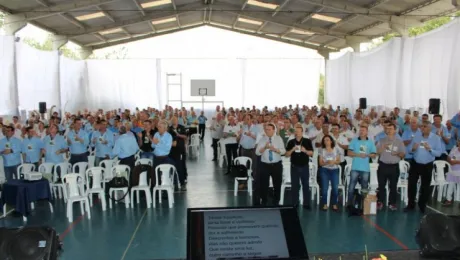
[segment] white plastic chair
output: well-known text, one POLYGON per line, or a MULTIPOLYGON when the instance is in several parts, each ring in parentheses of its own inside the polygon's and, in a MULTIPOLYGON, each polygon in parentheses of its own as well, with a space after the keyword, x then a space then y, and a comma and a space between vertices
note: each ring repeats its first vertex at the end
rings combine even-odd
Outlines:
POLYGON ((140 155, 141 151, 139 151, 141 150, 137 151, 135 155, 135 159, 136 161, 140 159, 140 155))
POLYGON ((282 164, 283 166, 282 178, 282 182, 280 192, 280 200, 279 205, 284 205, 285 194, 285 190, 292 187, 292 185, 290 173, 291 163, 288 161, 284 159, 282 164))
POLYGON ((113 178, 112 173, 112 167, 116 165, 116 160, 112 159, 107 159, 101 161, 98 166, 101 167, 103 167, 105 169, 104 173, 104 181, 107 182, 111 180, 113 178))
POLYGON ((348 166, 349 164, 351 167, 353 159, 354 158, 347 156, 344 157, 344 158, 348 166))
MULTIPOLYGON (((410 163, 406 161, 402 160, 399 163, 399 168, 400 174, 398 179, 397 188, 398 189, 400 189, 400 194, 402 203, 403 201, 407 206, 408 202, 408 178, 410 167, 410 163)), ((387 204, 388 206, 389 200, 389 189, 387 184, 387 204)))
POLYGON ((441 202, 444 195, 447 191, 448 190, 443 188, 448 184, 448 183, 445 178, 444 168, 446 167, 448 168, 447 172, 451 172, 451 166, 448 162, 439 160, 435 160, 433 164, 434 164, 431 182, 430 186, 434 186, 432 194, 432 198, 434 195, 436 190, 438 191, 437 196, 437 202, 441 202))
POLYGON ((48 180, 50 188, 51 194, 53 197, 54 198, 55 198, 52 185, 53 181, 53 170, 54 164, 52 163, 43 163, 39 165, 38 172, 42 173, 43 177, 44 178, 48 180))
POLYGON ((101 201, 102 206, 102 210, 105 211, 106 209, 106 201, 105 192, 103 187, 104 181, 104 177, 103 177, 105 169, 102 167, 92 167, 88 169, 87 169, 85 175, 86 173, 86 179, 88 183, 87 185, 89 186, 89 181, 91 178, 91 187, 89 187, 86 191, 87 196, 89 197, 90 204, 91 208, 93 205, 93 194, 98 194, 98 196, 101 201))
POLYGON ((234 159, 234 165, 242 165, 246 167, 247 167, 247 176, 245 177, 235 177, 234 180, 234 196, 237 196, 238 190, 239 181, 247 181, 247 186, 249 194, 251 197, 253 192, 252 183, 253 178, 252 177, 252 159, 248 157, 241 156, 234 159))
POLYGON ((95 167, 95 156, 93 155, 89 155, 88 158, 88 167, 90 168, 95 167))
POLYGON ((370 163, 370 170, 369 187, 369 191, 371 191, 376 192, 378 188, 378 180, 377 173, 379 165, 378 163, 370 163))
POLYGON ((89 164, 86 162, 77 162, 79 163, 75 163, 72 168, 72 172, 75 173, 79 174, 83 177, 83 181, 82 179, 84 185, 87 185, 86 172, 87 168, 88 170, 89 164))
MULTIPOLYGON (((34 172, 35 170, 35 166, 34 164, 24 163, 17 167, 17 175, 18 179, 20 178, 20 174, 34 172)), ((13 177, 14 179, 14 174, 13 177)))
POLYGON ((82 215, 85 214, 84 205, 86 208, 87 213, 88 219, 91 219, 90 206, 87 194, 81 194, 81 187, 78 186, 83 185, 83 178, 80 174, 70 173, 62 177, 62 185, 64 185, 67 196, 67 216, 69 223, 73 223, 73 202, 80 202, 80 206, 82 215))
MULTIPOLYGON (((342 203, 344 207, 346 202, 346 193, 346 189, 344 183, 343 185, 342 176, 342 169, 339 165, 338 169, 339 171, 339 178, 338 189, 339 191, 342 190, 342 203)), ((327 203, 328 207, 330 205, 331 191, 331 186, 329 186, 328 191, 328 196, 327 203)))
MULTIPOLYGON (((4 168, 3 159, 0 155, 0 183, 4 183, 6 180, 5 174, 4 172, 4 168)), ((1 195, 1 191, 0 193, 1 195)))
POLYGON ((156 196, 157 190, 159 193, 159 203, 162 203, 161 191, 166 191, 168 196, 169 208, 173 208, 174 198, 174 178, 177 174, 177 171, 174 165, 168 164, 162 164, 157 166, 155 170, 155 174, 157 182, 153 190, 153 207, 156 208, 156 196), (161 171, 161 180, 159 177, 161 171), (160 185, 160 180, 162 181, 160 185))
POLYGON ((148 165, 153 166, 153 161, 152 159, 144 158, 139 158, 141 159, 137 159, 135 162, 135 165, 148 165))
MULTIPOLYGON (((318 205, 320 202, 320 192, 319 185, 317 182, 317 166, 315 163, 311 163, 309 164, 310 176, 309 184, 311 191, 311 200, 314 200, 315 194, 316 196, 316 200, 318 205)), ((300 202, 303 206, 303 195, 302 188, 300 192, 301 195, 300 200, 301 198, 301 202, 300 202)))
POLYGON ((194 155, 193 154, 198 158, 199 157, 200 139, 200 135, 198 134, 192 134, 191 137, 191 141, 188 147, 188 151, 190 148, 190 155, 194 155))
MULTIPOLYGON (((116 165, 112 167, 111 172, 111 179, 116 176, 119 177, 124 177, 126 178, 128 182, 128 186, 129 186, 130 178, 130 167, 126 165, 116 165)), ((129 188, 127 187, 122 187, 120 188, 110 188, 109 191, 109 196, 114 199, 115 200, 117 200, 117 194, 119 191, 124 193, 122 194, 126 194, 124 200, 126 208, 129 208, 130 198, 129 192, 129 188), (112 197, 112 192, 114 196, 112 197)), ((111 210, 112 207, 112 199, 110 199, 109 202, 109 206, 111 210)), ((107 180, 107 177, 103 179, 107 180)))
POLYGON ((66 192, 65 185, 63 184, 58 182, 59 175, 58 172, 60 172, 61 180, 66 175, 71 172, 72 168, 70 163, 66 162, 65 162, 54 165, 54 169, 53 176, 53 181, 49 184, 51 185, 54 198, 62 198, 62 196, 66 202, 67 198, 67 194, 66 192), (58 196, 56 196, 56 191, 57 189, 58 196))
POLYGON ((147 172, 145 171, 140 173, 139 178, 139 183, 137 186, 133 186, 131 189, 131 205, 134 206, 134 192, 135 192, 137 203, 138 205, 140 202, 140 196, 139 192, 144 190, 146 198, 147 208, 150 208, 152 203, 152 195, 150 191, 151 182, 147 182, 147 172))
POLYGON ((228 161, 226 156, 226 152, 225 143, 223 139, 222 139, 219 141, 218 142, 219 157, 218 159, 219 167, 224 167, 224 161, 228 166, 228 161))

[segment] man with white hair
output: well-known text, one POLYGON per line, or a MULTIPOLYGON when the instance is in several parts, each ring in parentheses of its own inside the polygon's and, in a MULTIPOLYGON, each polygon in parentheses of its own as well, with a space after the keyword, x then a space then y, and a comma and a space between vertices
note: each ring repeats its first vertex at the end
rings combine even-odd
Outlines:
POLYGON ((168 123, 163 120, 158 123, 158 132, 154 136, 151 141, 152 141, 152 145, 154 156, 154 170, 158 165, 165 164, 173 164, 169 157, 173 143, 173 139, 170 133, 167 132, 168 128, 168 123))
POLYGON ((126 126, 121 126, 119 130, 120 135, 116 141, 113 150, 113 155, 118 157, 120 160, 120 164, 129 166, 131 168, 131 172, 134 167, 135 163, 135 155, 139 149, 139 147, 134 135, 128 133, 126 126))

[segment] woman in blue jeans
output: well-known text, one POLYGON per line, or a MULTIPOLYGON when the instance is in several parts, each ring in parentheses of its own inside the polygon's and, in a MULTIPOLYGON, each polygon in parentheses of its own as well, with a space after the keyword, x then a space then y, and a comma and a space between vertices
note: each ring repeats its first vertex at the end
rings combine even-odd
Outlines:
POLYGON ((328 208, 327 202, 328 198, 329 182, 331 183, 331 194, 330 203, 334 211, 338 211, 338 191, 340 159, 340 154, 337 148, 333 139, 330 135, 325 135, 322 140, 321 145, 322 149, 319 155, 320 172, 321 188, 322 186, 321 194, 322 192, 321 204, 323 205, 322 210, 326 211, 328 208))

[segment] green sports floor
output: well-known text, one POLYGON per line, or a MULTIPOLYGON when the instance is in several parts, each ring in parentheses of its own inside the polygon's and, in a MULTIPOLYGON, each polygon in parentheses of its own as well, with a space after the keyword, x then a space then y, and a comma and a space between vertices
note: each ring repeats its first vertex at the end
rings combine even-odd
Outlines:
MULTIPOLYGON (((154 259, 180 259, 186 257, 186 211, 188 207, 217 207, 248 206, 252 204, 248 193, 240 192, 237 198, 233 196, 233 180, 224 175, 225 171, 212 161, 212 152, 209 139, 202 145, 200 159, 188 159, 188 191, 175 193, 175 208, 169 209, 166 201, 154 208, 147 209, 145 203, 135 204, 134 208, 126 209, 122 203, 115 205, 113 209, 103 212, 100 204, 96 203, 91 210, 91 219, 81 215, 78 203, 74 208, 74 223, 69 223, 65 215, 65 203, 61 200, 54 202, 54 214, 51 214, 46 204, 38 205, 29 218, 27 225, 36 226, 46 225, 56 228, 64 245, 64 251, 61 258, 66 260, 89 259, 106 260, 125 259, 139 260, 154 259)), ((324 212, 315 208, 310 211, 299 209, 299 214, 309 254, 316 255, 335 253, 362 252, 367 247, 367 251, 385 251, 418 249, 414 237, 422 215, 418 212, 406 214, 401 210, 396 212, 382 211, 377 216, 349 217, 346 212, 324 212)), ((22 218, 9 215, 0 220, 0 227, 18 227, 23 225, 22 218)))

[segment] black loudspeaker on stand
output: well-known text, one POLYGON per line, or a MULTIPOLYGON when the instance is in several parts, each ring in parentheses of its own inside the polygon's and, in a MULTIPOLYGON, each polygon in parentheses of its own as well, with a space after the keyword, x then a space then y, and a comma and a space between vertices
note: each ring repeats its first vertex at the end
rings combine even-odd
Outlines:
POLYGON ((429 99, 429 108, 428 110, 429 114, 435 115, 440 113, 440 103, 441 103, 440 99, 436 99, 432 98, 433 99, 429 99))
POLYGON ((359 101, 359 109, 367 109, 367 99, 365 98, 360 98, 359 101))
POLYGON ((39 113, 41 114, 45 114, 47 109, 46 106, 46 102, 39 102, 39 113))
POLYGON ((47 227, 26 227, 22 228, 11 229, 5 228, 0 228, 0 260, 53 260, 58 259, 59 254, 62 250, 62 246, 59 240, 59 237, 54 229, 47 227))

